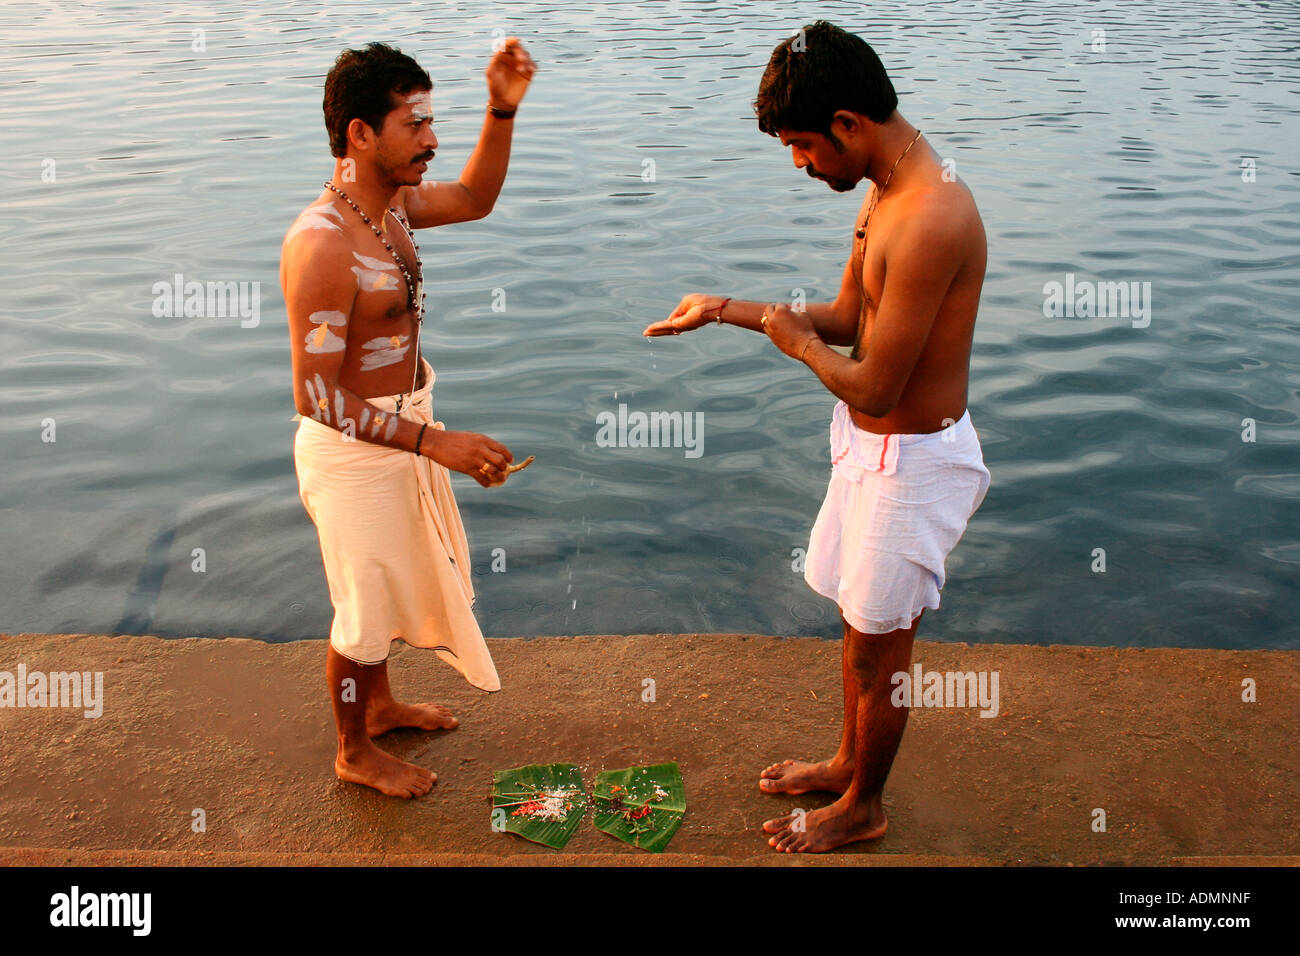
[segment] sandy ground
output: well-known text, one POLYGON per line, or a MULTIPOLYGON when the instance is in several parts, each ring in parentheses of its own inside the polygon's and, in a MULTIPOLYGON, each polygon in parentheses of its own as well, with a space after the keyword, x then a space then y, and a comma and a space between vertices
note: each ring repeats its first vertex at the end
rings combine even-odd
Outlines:
POLYGON ((102 671, 103 716, 88 720, 80 710, 0 707, 0 863, 62 865, 439 864, 844 865, 1163 864, 1294 865, 1300 863, 1300 653, 917 643, 913 659, 927 670, 998 671, 1000 711, 983 719, 977 709, 914 708, 884 796, 891 829, 883 839, 818 857, 779 854, 768 848, 760 823, 790 808, 824 806, 832 795, 770 796, 756 789, 758 770, 777 759, 829 757, 838 740, 842 710, 838 642, 725 634, 558 637, 489 640, 505 689, 493 695, 477 691, 430 653, 395 645, 389 671, 399 698, 446 702, 462 720, 451 732, 397 731, 379 739, 382 747, 437 771, 438 783, 428 796, 405 802, 335 780, 332 770, 335 737, 324 683, 324 641, 272 645, 257 641, 26 634, 0 637, 0 671, 102 671), (491 830, 488 799, 493 769, 559 761, 578 763, 589 786, 597 771, 670 760, 680 763, 690 804, 685 821, 665 855, 646 855, 584 825, 561 853, 491 830), (1256 681, 1258 703, 1241 702, 1244 678, 1256 681), (1093 830, 1094 808, 1105 810, 1106 832, 1093 830), (196 808, 207 816, 204 833, 191 830, 196 808), (642 700, 645 678, 655 681, 655 701, 642 700))

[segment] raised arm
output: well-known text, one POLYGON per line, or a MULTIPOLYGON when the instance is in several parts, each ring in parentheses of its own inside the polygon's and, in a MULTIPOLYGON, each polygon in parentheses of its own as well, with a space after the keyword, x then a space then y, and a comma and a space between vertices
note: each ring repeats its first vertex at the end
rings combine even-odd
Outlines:
MULTIPOLYGON (((488 111, 478 143, 456 182, 429 182, 402 188, 402 200, 413 228, 427 228, 451 223, 481 219, 491 212, 500 193, 508 167, 514 123, 513 118, 502 118, 488 111)), ((494 54, 485 72, 488 85, 488 106, 506 112, 517 110, 537 67, 517 37, 508 37, 501 50, 494 54)))

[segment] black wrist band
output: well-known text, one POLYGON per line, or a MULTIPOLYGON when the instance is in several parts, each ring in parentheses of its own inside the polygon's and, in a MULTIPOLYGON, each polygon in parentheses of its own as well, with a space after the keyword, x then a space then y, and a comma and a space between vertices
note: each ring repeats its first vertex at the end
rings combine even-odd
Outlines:
POLYGON ((495 117, 503 119, 509 119, 514 117, 517 111, 517 107, 515 110, 506 110, 495 107, 489 104, 488 109, 491 114, 495 117))
POLYGON ((423 423, 421 427, 417 440, 417 443, 415 447, 415 452, 418 456, 420 449, 424 432, 427 427, 427 423, 423 423))

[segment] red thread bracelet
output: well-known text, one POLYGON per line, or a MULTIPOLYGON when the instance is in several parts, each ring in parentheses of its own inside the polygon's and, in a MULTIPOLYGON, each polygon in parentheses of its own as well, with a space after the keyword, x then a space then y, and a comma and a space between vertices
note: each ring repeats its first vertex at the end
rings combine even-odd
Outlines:
POLYGON ((731 301, 731 297, 726 297, 723 301, 718 310, 716 317, 715 316, 717 324, 722 324, 722 313, 726 305, 731 301))

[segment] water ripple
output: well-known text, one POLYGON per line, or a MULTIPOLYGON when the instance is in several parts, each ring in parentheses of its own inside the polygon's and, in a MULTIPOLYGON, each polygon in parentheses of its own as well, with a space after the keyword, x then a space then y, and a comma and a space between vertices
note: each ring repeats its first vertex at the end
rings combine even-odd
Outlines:
POLYGON ((0 270, 7 292, 0 333, 6 411, 5 566, 42 564, 8 590, 0 627, 84 631, 120 623, 158 633, 321 637, 330 624, 315 538, 294 486, 288 348, 277 271, 281 236, 331 168, 320 112, 321 81, 338 49, 373 39, 364 12, 385 13, 387 36, 423 61, 437 79, 438 179, 454 179, 479 134, 483 64, 496 25, 524 36, 542 68, 519 119, 509 178, 493 216, 422 236, 431 314, 420 344, 438 370, 435 405, 450 427, 486 431, 539 462, 502 492, 455 477, 479 579, 479 616, 488 634, 719 630, 838 635, 835 607, 809 592, 796 566, 830 474, 826 430, 834 397, 758 336, 719 327, 648 342, 638 332, 692 290, 768 300, 835 296, 861 191, 840 197, 791 168, 789 154, 757 130, 750 106, 768 51, 800 24, 822 16, 864 32, 895 77, 903 109, 974 191, 991 240, 972 368, 970 406, 995 483, 950 562, 943 609, 929 633, 950 639, 1300 647, 1295 621, 1300 420, 1300 287, 1295 18, 1289 5, 1159 2, 1079 13, 1078 4, 900 3, 871 12, 850 1, 770 5, 540 3, 383 6, 231 3, 201 12, 126 0, 109 4, 22 3, 5 6, 0 102, 8 118, 0 270), (151 288, 173 277, 261 283, 261 320, 154 317, 151 288), (703 450, 599 447, 597 417, 620 406, 703 416, 703 450), (1151 283, 1150 317, 1045 318, 1044 285, 1075 279, 1151 283), (200 586, 186 569, 193 546, 222 554, 200 586), (482 573, 495 546, 510 555, 509 573, 482 573), (1110 556, 1106 575, 1089 570, 1095 547, 1110 556), (81 565, 105 569, 90 583, 69 570, 81 565))

